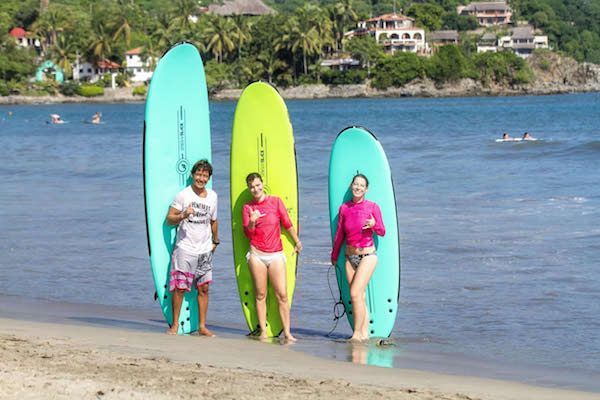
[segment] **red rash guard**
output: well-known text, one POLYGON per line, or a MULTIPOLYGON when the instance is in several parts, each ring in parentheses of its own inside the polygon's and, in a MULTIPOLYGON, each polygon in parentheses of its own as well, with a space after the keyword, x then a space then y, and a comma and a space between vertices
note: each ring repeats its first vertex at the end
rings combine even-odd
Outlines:
POLYGON ((243 210, 243 225, 245 234, 250 240, 250 245, 262 252, 270 253, 282 251, 283 247, 281 239, 281 231, 280 224, 287 230, 293 226, 286 209, 281 199, 275 196, 267 196, 261 203, 254 200, 244 205, 243 210), (256 221, 254 229, 249 230, 250 216, 250 212, 258 209, 263 216, 256 221))

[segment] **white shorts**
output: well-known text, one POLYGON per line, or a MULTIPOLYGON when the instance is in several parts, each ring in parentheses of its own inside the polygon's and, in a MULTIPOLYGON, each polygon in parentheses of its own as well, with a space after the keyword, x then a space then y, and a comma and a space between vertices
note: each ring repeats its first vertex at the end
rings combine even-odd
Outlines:
POLYGON ((209 252, 201 254, 196 254, 188 253, 179 248, 175 248, 172 255, 171 288, 171 292, 174 286, 179 289, 185 289, 189 291, 192 285, 199 287, 205 284, 212 282, 212 259, 213 253, 209 252), (183 276, 186 276, 187 287, 183 287, 183 276))
POLYGON ((286 261, 286 257, 282 251, 271 253, 260 253, 249 251, 246 255, 246 260, 249 262, 250 257, 253 256, 260 261, 268 268, 272 262, 278 259, 282 260, 285 265, 286 261))

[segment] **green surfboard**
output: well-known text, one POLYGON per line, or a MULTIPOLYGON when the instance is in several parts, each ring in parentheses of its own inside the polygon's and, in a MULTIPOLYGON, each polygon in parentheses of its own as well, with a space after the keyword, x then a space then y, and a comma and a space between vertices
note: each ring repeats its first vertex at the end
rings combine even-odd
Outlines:
MULTIPOLYGON (((256 312, 254 287, 245 256, 249 249, 249 242, 243 232, 242 215, 243 206, 253 198, 247 188, 245 178, 249 173, 256 172, 261 173, 266 193, 280 197, 285 205, 294 226, 298 230, 298 195, 296 163, 293 132, 285 103, 276 90, 267 83, 257 82, 248 86, 243 92, 238 102, 235 112, 232 131, 231 156, 231 213, 235 272, 244 316, 251 332, 259 326, 256 312)), ((283 250, 287 259, 287 286, 289 302, 291 306, 296 280, 297 255, 293 252, 294 242, 286 231, 282 228, 283 250)), ((267 296, 267 334, 271 337, 278 336, 282 330, 277 301, 270 284, 267 296)))
MULTIPOLYGON (((191 168, 196 161, 203 158, 211 160, 211 140, 209 118, 208 96, 202 59, 196 47, 189 43, 180 43, 168 50, 161 59, 153 75, 146 99, 143 154, 144 188, 147 231, 150 262, 157 295, 163 313, 168 324, 173 324, 171 295, 168 289, 171 255, 176 235, 176 229, 166 224, 166 216, 170 205, 176 194, 191 182, 190 177, 191 168)), ((178 322, 180 333, 189 333, 198 329, 197 291, 195 289, 185 295, 178 322)))
MULTIPOLYGON (((367 306, 370 319, 370 337, 389 337, 394 326, 398 305, 400 282, 400 265, 399 238, 395 197, 391 171, 384 151, 380 143, 372 133, 362 127, 350 127, 343 130, 337 137, 332 147, 329 168, 329 206, 332 241, 337 228, 339 207, 345 202, 351 200, 352 196, 349 187, 354 174, 363 173, 369 180, 369 187, 365 198, 379 204, 387 234, 383 237, 375 236, 375 242, 378 258, 378 263, 366 291, 367 306)), ((345 272, 345 243, 341 250, 336 267, 336 275, 341 296, 351 328, 353 325, 352 308, 348 284, 345 272)))

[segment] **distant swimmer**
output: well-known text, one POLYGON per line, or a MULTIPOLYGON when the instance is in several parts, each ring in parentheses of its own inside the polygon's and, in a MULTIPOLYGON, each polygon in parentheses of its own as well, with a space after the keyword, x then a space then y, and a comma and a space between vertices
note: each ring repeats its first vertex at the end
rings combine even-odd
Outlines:
POLYGON ((101 123, 101 119, 102 115, 100 112, 97 112, 92 116, 91 123, 95 124, 99 124, 101 123))
POLYGON ((50 114, 51 121, 49 121, 53 124, 61 124, 65 123, 65 121, 61 119, 61 116, 57 114, 50 114))
POLYGON ((502 138, 500 139, 496 139, 496 142, 500 142, 517 141, 521 141, 521 138, 515 138, 511 137, 508 133, 503 133, 502 138))
POLYGON ((533 137, 527 132, 526 131, 523 135, 522 140, 532 141, 536 141, 537 139, 533 137))

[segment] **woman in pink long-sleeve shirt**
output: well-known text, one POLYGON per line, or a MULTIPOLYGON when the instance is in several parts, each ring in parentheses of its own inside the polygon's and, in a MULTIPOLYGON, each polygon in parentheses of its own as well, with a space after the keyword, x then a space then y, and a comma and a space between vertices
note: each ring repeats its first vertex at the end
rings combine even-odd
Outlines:
POLYGON ((345 267, 347 280, 350 288, 350 295, 353 309, 354 325, 354 330, 351 340, 356 341, 361 341, 369 339, 369 318, 366 303, 366 288, 377 264, 377 258, 373 235, 385 236, 385 228, 379 206, 375 203, 365 199, 365 195, 368 190, 368 179, 363 174, 358 174, 353 177, 350 187, 352 194, 352 200, 341 205, 339 209, 337 230, 334 238, 331 256, 331 263, 336 266, 342 244, 346 241, 345 267))
POLYGON ((276 295, 285 338, 289 341, 296 341, 290 330, 290 310, 287 293, 286 260, 280 235, 282 226, 289 232, 295 243, 295 252, 301 251, 302 245, 289 217, 285 206, 280 198, 264 193, 262 178, 259 173, 250 173, 246 179, 248 188, 253 197, 252 201, 244 205, 242 213, 244 230, 245 234, 250 240, 250 249, 246 256, 255 287, 257 316, 261 332, 259 337, 266 340, 266 297, 269 279, 276 295))

